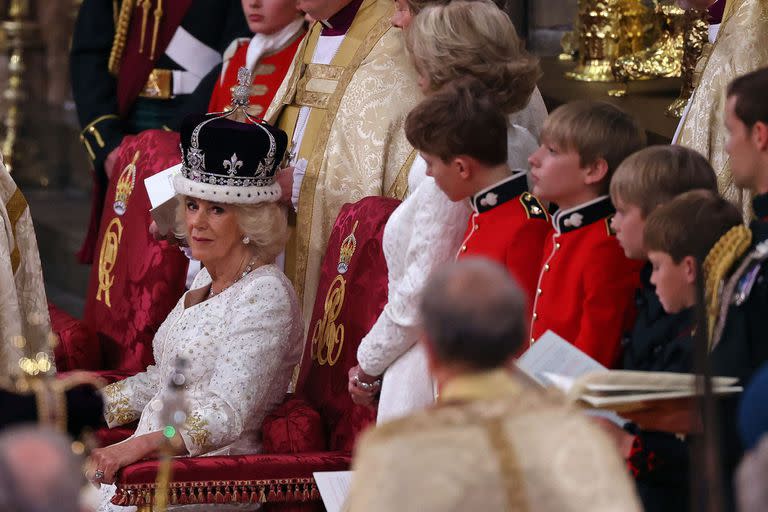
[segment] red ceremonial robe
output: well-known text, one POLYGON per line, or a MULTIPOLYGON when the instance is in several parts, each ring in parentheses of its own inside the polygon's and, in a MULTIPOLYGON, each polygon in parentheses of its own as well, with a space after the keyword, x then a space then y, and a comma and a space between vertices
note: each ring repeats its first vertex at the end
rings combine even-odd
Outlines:
POLYGON ((614 210, 607 195, 571 209, 558 211, 552 217, 553 231, 545 243, 531 321, 530 344, 534 343, 546 330, 551 330, 605 366, 614 368, 619 356, 621 335, 633 326, 635 312, 634 296, 639 284, 639 273, 643 263, 626 258, 610 227, 610 222, 614 210))

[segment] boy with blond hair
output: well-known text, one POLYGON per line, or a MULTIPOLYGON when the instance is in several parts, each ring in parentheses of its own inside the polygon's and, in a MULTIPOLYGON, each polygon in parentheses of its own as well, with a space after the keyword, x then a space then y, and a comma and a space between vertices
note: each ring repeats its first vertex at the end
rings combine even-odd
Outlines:
POLYGON ((612 367, 618 362, 621 335, 634 318, 633 295, 639 281, 639 263, 626 258, 611 228, 610 221, 614 209, 607 194, 611 176, 616 168, 626 157, 645 146, 645 134, 631 117, 609 103, 578 101, 561 106, 552 113, 543 126, 540 148, 529 157, 534 195, 559 207, 552 217, 553 230, 545 243, 535 296, 529 341, 532 345, 547 330, 553 331, 605 366, 612 367))
POLYGON ((675 346, 674 339, 690 324, 687 315, 666 314, 656 295, 655 288, 650 281, 652 269, 643 242, 643 232, 647 218, 655 209, 681 194, 694 189, 705 189, 717 194, 717 184, 715 172, 705 158, 694 150, 675 145, 669 146, 651 146, 635 153, 626 159, 617 169, 610 183, 610 197, 617 210, 612 222, 613 228, 625 254, 629 258, 646 262, 640 274, 640 285, 636 294, 637 315, 634 328, 622 339, 624 369, 651 371, 690 371, 690 352, 675 346))
POLYGON ((526 293, 529 312, 532 302, 544 242, 549 232, 549 218, 543 205, 527 189, 527 171, 519 169, 511 170, 508 165, 507 118, 497 105, 495 96, 477 78, 465 77, 447 84, 424 100, 408 115, 405 127, 407 139, 427 162, 427 173, 451 201, 469 200, 472 211, 457 257, 482 256, 504 265, 526 293))
MULTIPOLYGON (((693 319, 689 308, 673 313, 667 313, 656 295, 656 288, 651 282, 652 269, 643 240, 646 221, 655 210, 681 194, 697 188, 717 194, 716 176, 713 169, 703 156, 690 148, 671 146, 651 146, 635 153, 623 161, 614 174, 610 186, 610 195, 616 210, 612 224, 618 240, 627 257, 645 262, 640 274, 640 286, 636 291, 635 301, 637 314, 634 326, 622 340, 623 357, 622 368, 627 370, 650 371, 692 372, 693 344, 691 338, 693 319)), ((688 444, 673 434, 641 430, 633 426, 623 429, 607 426, 627 460, 630 470, 634 477, 639 495, 646 509, 662 512, 688 509, 688 444)))

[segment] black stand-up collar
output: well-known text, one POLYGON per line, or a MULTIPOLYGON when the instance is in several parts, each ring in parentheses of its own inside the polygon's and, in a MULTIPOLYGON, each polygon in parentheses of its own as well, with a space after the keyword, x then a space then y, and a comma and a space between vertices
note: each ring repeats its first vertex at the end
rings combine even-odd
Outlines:
POLYGON ((558 233, 567 233, 601 220, 616 212, 610 200, 609 196, 605 195, 572 208, 557 211, 552 218, 553 225, 558 233))
POLYGON ((470 198, 470 202, 473 209, 476 213, 483 213, 490 210, 499 205, 516 198, 527 191, 527 179, 525 171, 515 171, 513 174, 501 181, 487 188, 480 191, 470 198))

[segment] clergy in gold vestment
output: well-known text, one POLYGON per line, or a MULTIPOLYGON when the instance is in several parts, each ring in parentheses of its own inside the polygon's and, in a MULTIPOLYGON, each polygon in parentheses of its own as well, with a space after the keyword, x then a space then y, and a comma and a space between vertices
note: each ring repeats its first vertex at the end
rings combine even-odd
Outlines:
POLYGON ((486 260, 468 258, 435 271, 425 286, 421 309, 430 368, 441 389, 437 406, 383 425, 365 434, 358 444, 353 464, 354 473, 347 509, 352 512, 398 511, 403 512, 525 511, 550 512, 640 512, 640 508, 627 469, 613 445, 584 414, 565 404, 561 396, 535 389, 507 368, 525 337, 525 298, 502 267, 486 260))
MULTIPOLYGON (((727 0, 722 23, 713 45, 706 47, 697 67, 698 82, 679 127, 675 142, 698 151, 708 158, 718 176, 719 189, 724 196, 748 212, 751 204, 748 192, 738 188, 733 184, 728 157, 725 148, 727 137, 724 122, 727 84, 736 77, 768 65, 768 0, 727 0)), ((714 0, 688 0, 689 4, 704 8, 714 0)))
POLYGON ((393 7, 392 0, 299 0, 298 7, 322 22, 315 22, 298 51, 291 67, 264 118, 287 132, 293 143, 289 172, 293 173, 293 202, 296 209, 294 230, 286 252, 285 270, 295 286, 307 321, 312 312, 322 259, 333 223, 342 205, 372 195, 383 195, 402 198, 407 186, 407 175, 415 154, 405 138, 403 127, 405 116, 420 98, 415 73, 406 55, 401 31, 390 26, 389 20, 393 7))
POLYGON ((0 155, 0 380, 5 380, 20 373, 19 361, 26 354, 34 355, 40 353, 48 355, 44 364, 52 363, 50 322, 37 243, 28 204, 4 165, 0 155))

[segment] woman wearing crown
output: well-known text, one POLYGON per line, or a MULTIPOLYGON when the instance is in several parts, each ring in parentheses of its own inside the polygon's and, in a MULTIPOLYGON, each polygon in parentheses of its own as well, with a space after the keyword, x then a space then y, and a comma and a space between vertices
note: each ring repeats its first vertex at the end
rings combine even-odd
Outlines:
MULTIPOLYGON (((143 180, 179 162, 179 134, 175 131, 153 129, 125 137, 114 153, 114 170, 109 179, 105 199, 105 207, 94 225, 92 246, 94 258, 83 321, 104 340, 103 369, 114 369, 132 374, 145 368, 152 360, 151 342, 160 325, 200 268, 198 261, 190 262, 174 245, 153 239, 146 229, 151 221, 149 200, 143 189, 143 180)), ((246 66, 250 72, 248 76, 250 113, 257 116, 267 107, 290 64, 305 31, 303 19, 292 0, 241 0, 242 10, 254 37, 247 39, 236 39, 225 53, 221 77, 211 75, 211 82, 216 81, 212 97, 207 95, 196 109, 188 105, 183 112, 221 112, 231 107, 231 90, 237 83, 240 66, 246 66)))
MULTIPOLYGON (((205 264, 189 291, 184 294, 159 329, 152 343, 156 364, 148 366, 145 371, 104 388, 105 418, 110 427, 139 420, 134 436, 123 442, 93 451, 87 465, 87 475, 96 485, 112 483, 119 468, 156 453, 164 442, 164 392, 179 357, 187 361, 185 383, 186 421, 178 422, 172 444, 178 455, 215 455, 259 452, 258 432, 265 416, 282 400, 301 352, 303 323, 295 293, 289 281, 273 263, 287 241, 287 214, 278 201, 281 192, 273 177, 288 144, 285 133, 261 122, 239 123, 217 114, 187 117, 181 131, 183 159, 182 172, 173 178, 179 201, 176 231, 187 239, 193 256, 205 264)), ((111 510, 112 486, 102 487, 103 501, 100 510, 111 510)))

